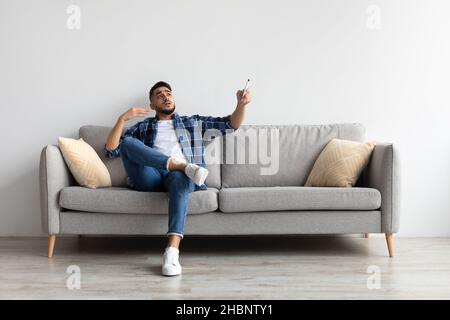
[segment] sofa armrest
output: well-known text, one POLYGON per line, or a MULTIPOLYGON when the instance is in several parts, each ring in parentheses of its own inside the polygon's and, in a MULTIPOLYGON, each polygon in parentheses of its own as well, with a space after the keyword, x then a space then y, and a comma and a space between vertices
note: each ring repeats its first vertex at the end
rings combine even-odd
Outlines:
POLYGON ((41 215, 41 219, 43 231, 49 234, 58 234, 60 230, 59 217, 61 208, 59 204, 59 193, 65 186, 76 185, 76 181, 74 179, 67 166, 59 149, 56 145, 48 145, 43 148, 40 157, 39 176, 41 215))
POLYGON ((363 185, 368 187, 375 188, 381 192, 381 213, 382 217, 381 226, 382 233, 394 233, 398 232, 400 219, 400 168, 397 147, 396 149, 392 143, 378 142, 373 152, 369 163, 362 174, 363 185))

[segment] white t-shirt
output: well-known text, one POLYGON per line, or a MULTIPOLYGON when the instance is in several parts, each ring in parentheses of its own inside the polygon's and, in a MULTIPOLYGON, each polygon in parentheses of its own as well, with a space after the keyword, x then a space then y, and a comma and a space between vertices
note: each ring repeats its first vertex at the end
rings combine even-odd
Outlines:
POLYGON ((157 134, 154 143, 153 148, 158 151, 168 156, 172 156, 180 161, 188 162, 186 158, 182 151, 182 149, 177 137, 173 124, 173 120, 158 120, 157 125, 157 134))

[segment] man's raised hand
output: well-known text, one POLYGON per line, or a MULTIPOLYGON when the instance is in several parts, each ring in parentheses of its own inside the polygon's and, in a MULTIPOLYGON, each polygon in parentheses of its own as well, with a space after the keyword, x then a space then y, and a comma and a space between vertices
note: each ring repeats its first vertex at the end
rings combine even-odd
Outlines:
POLYGON ((244 90, 238 90, 236 93, 238 104, 238 106, 244 106, 250 103, 252 98, 251 95, 250 89, 246 89, 244 93, 244 90))
POLYGON ((133 118, 142 117, 148 116, 150 113, 149 109, 144 107, 132 107, 120 116, 120 117, 123 121, 127 121, 133 119, 133 118))

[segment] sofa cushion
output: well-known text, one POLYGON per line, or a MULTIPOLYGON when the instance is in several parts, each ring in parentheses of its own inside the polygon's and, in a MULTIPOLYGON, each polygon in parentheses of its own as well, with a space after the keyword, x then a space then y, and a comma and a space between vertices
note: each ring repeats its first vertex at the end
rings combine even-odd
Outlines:
POLYGON ((219 191, 219 207, 222 212, 243 212, 262 211, 285 210, 375 210, 381 207, 381 193, 376 189, 371 188, 309 187, 244 187, 240 188, 224 188, 219 191))
MULTIPOLYGON (((110 159, 105 156, 104 151, 104 147, 109 133, 112 127, 89 125, 84 125, 79 130, 79 137, 84 139, 87 143, 91 145, 105 164, 110 174, 113 187, 127 187, 127 175, 123 165, 121 157, 110 159)), ((220 171, 220 163, 212 163, 206 165, 209 173, 205 183, 206 183, 208 187, 216 188, 220 188, 221 184, 220 171)), ((220 142, 213 139, 210 141, 205 139, 205 146, 208 148, 210 144, 220 142)), ((127 129, 128 128, 124 128, 123 132, 127 129)))
POLYGON ((91 188, 111 187, 111 178, 108 170, 93 148, 81 138, 77 139, 58 137, 58 146, 69 169, 75 179, 80 186, 91 188))
MULTIPOLYGON (((93 189, 78 186, 64 187, 60 192, 59 204, 64 208, 72 210, 93 212, 112 213, 145 214, 167 214, 168 210, 168 194, 164 192, 142 192, 120 187, 93 189)), ((188 214, 200 214, 214 211, 218 209, 218 190, 214 188, 208 188, 207 190, 197 191, 190 194, 188 214)))
POLYGON ((365 136, 365 129, 363 125, 358 123, 345 123, 341 124, 317 125, 283 125, 279 126, 261 125, 250 125, 243 126, 233 134, 225 136, 224 151, 224 163, 222 167, 222 187, 255 187, 278 186, 303 186, 317 158, 328 142, 335 138, 357 141, 363 141, 365 136), (268 159, 260 156, 265 154, 268 159))
POLYGON ((364 143, 341 139, 332 139, 327 145, 321 153, 315 163, 311 171, 305 184, 306 187, 353 187, 358 179, 363 170, 369 162, 373 150, 376 144, 375 140, 364 143))

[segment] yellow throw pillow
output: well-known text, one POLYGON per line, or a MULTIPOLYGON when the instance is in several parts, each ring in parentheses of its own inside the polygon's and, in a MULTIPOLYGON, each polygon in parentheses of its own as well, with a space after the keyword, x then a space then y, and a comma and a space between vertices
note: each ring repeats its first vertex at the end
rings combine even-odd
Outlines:
POLYGON ((77 140, 75 139, 59 137, 58 140, 58 145, 69 168, 72 174, 79 185, 94 189, 101 187, 111 187, 111 178, 107 168, 93 148, 81 138, 77 140))
POLYGON ((337 139, 332 139, 321 152, 314 165, 305 184, 306 187, 353 187, 361 173, 368 163, 373 150, 377 142, 373 141, 365 143, 347 140, 337 139))

